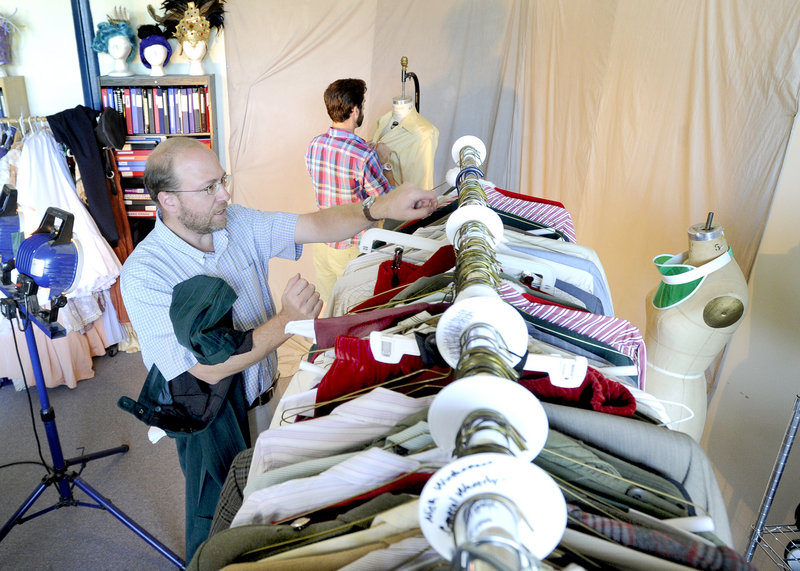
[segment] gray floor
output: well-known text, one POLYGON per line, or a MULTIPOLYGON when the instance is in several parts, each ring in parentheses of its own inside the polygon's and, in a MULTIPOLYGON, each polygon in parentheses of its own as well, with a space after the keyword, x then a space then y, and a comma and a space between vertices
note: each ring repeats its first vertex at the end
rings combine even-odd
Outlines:
MULTIPOLYGON (((48 397, 56 415, 56 425, 64 456, 68 458, 129 444, 130 449, 127 453, 94 460, 88 463, 79 478, 107 499, 122 512, 182 558, 184 551, 184 484, 173 440, 166 438, 154 445, 147 438, 145 425, 115 405, 121 395, 137 397, 146 373, 139 353, 119 353, 112 357, 99 357, 94 360, 95 378, 79 382, 76 390, 62 386, 48 390, 48 397)), ((167 559, 107 511, 85 507, 62 507, 15 526, 0 544, 0 569, 32 570, 177 569, 167 559)), ((26 394, 7 384, 0 389, 0 465, 18 461, 38 461, 38 456, 26 394)), ((39 485, 45 473, 43 466, 23 465, 0 469, 0 526, 7 522, 39 485)), ((51 462, 50 450, 39 414, 41 408, 36 389, 31 389, 33 409, 45 460, 51 462)), ((59 496, 55 486, 48 486, 26 515, 55 505, 59 496)), ((76 500, 91 502, 84 492, 76 488, 73 495, 76 500)))

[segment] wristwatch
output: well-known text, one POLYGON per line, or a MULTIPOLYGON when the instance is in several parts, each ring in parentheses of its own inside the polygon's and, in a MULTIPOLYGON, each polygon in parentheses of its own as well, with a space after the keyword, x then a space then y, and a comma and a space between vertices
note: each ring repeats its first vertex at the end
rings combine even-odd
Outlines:
POLYGON ((376 222, 380 220, 373 217, 370 212, 370 208, 376 200, 376 196, 370 196, 362 202, 362 207, 364 215, 366 219, 372 222, 376 222))
POLYGON ((391 172, 393 170, 392 166, 390 162, 387 162, 382 165, 382 170, 391 172))

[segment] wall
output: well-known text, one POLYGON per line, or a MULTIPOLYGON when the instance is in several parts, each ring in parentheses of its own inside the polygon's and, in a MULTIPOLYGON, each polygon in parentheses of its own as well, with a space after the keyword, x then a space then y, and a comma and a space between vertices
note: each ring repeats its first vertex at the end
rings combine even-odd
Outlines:
MULTIPOLYGON (((30 113, 34 115, 43 116, 56 113, 84 103, 71 6, 70 2, 63 0, 5 0, 0 7, 1 12, 8 17, 17 10, 12 19, 20 28, 15 37, 12 64, 6 66, 8 75, 21 75, 25 77, 30 113)), ((206 57, 203 62, 206 73, 215 75, 218 141, 220 146, 219 153, 222 164, 226 166, 227 77, 223 35, 212 31, 206 57)), ((125 4, 134 31, 141 25, 155 23, 147 11, 148 4, 159 7, 160 3, 149 0, 128 0, 125 4)), ((120 2, 113 0, 90 0, 90 6, 94 30, 120 2)), ((172 41, 173 55, 165 69, 168 74, 186 74, 189 63, 183 55, 176 54, 176 41, 172 41)), ((110 71, 113 63, 109 55, 97 54, 101 75, 110 71)), ((150 71, 139 61, 138 54, 128 66, 134 73, 146 75, 150 71)))
MULTIPOLYGON (((761 501, 793 410, 796 395, 800 392, 798 373, 800 369, 800 299, 797 294, 797 285, 800 281, 800 227, 797 223, 797 214, 800 210, 800 128, 796 114, 793 131, 767 223, 749 282, 751 304, 748 315, 729 345, 719 383, 711 401, 702 444, 714 466, 726 503, 733 533, 739 549, 745 550, 752 526, 756 521, 761 501)), ((794 523, 794 510, 800 500, 800 445, 796 445, 789 458, 766 524, 794 523)), ((781 554, 785 541, 780 544, 781 554)))

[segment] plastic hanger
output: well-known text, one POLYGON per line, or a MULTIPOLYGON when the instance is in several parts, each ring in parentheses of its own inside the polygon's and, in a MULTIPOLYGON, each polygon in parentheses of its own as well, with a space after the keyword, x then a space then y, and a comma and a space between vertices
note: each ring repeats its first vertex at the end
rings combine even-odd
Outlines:
MULTIPOLYGON (((536 287, 552 294, 555 290, 555 273, 552 266, 541 260, 524 257, 509 248, 502 247, 502 239, 498 246, 495 256, 503 271, 517 277, 533 276, 536 287)), ((440 248, 449 244, 448 240, 435 240, 404 233, 378 228, 371 228, 366 231, 359 241, 359 251, 366 253, 372 252, 375 240, 404 247, 413 248, 433 253, 440 248)))

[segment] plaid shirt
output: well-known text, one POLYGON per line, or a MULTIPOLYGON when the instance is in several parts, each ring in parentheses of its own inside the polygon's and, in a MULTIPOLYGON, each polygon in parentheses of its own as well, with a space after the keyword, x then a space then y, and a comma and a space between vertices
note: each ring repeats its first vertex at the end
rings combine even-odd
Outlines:
MULTIPOLYGON (((311 141, 306 154, 306 164, 315 188, 318 207, 322 209, 342 204, 362 201, 371 195, 378 195, 388 192, 392 188, 382 172, 382 168, 376 152, 359 136, 351 132, 330 127, 327 133, 317 136, 311 141)), ((327 244, 336 249, 344 249, 357 244, 360 233, 351 239, 327 244)))

